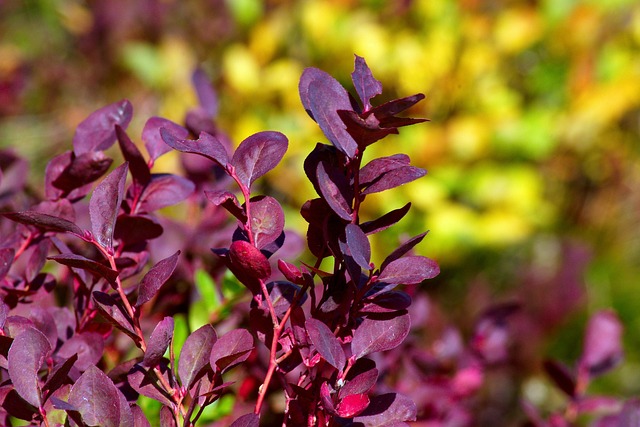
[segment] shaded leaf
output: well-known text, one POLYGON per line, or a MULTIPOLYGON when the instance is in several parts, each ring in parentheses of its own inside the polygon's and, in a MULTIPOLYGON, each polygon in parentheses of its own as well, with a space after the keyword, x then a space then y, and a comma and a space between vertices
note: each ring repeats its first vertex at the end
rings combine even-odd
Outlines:
MULTIPOLYGON (((426 97, 420 93, 410 96, 393 100, 373 108, 363 115, 365 117, 371 114, 375 115, 383 127, 388 124, 387 121, 393 121, 395 115, 406 110, 426 97)), ((417 120, 423 120, 422 118, 417 120)))
POLYGON ((21 212, 16 212, 2 213, 1 215, 11 220, 22 224, 34 226, 44 231, 65 232, 69 232, 81 236, 83 235, 82 230, 74 223, 65 219, 39 212, 33 211, 23 211, 21 212))
POLYGON ((167 174, 152 174, 151 179, 143 192, 136 210, 138 212, 152 212, 162 208, 176 204, 184 200, 194 192, 195 186, 192 181, 177 175, 167 174))
POLYGON ((404 166, 385 173, 366 187, 362 194, 370 194, 387 190, 410 182, 422 177, 426 174, 426 170, 412 166, 404 166))
POLYGON ((382 231, 386 229, 400 221, 408 212, 411 206, 411 203, 407 203, 406 205, 401 208, 393 210, 374 220, 359 224, 363 232, 368 235, 382 231))
POLYGON ((382 84, 374 78, 370 69, 366 63, 365 59, 355 54, 355 64, 354 71, 351 75, 354 86, 364 107, 364 112, 371 108, 370 100, 374 97, 382 93, 382 84))
POLYGON ((210 117, 216 117, 218 113, 218 98, 216 93, 212 86, 206 73, 200 68, 198 68, 193 72, 191 80, 194 87, 201 107, 207 112, 210 117))
POLYGON ((94 237, 101 246, 108 249, 113 247, 113 234, 118 213, 124 193, 124 187, 129 163, 125 163, 112 171, 96 188, 93 193, 89 203, 89 210, 94 237))
POLYGON ((177 137, 167 129, 162 128, 160 132, 163 141, 172 148, 179 151, 187 153, 191 153, 203 156, 209 159, 224 168, 228 162, 228 154, 226 149, 222 143, 214 136, 205 132, 200 132, 198 140, 182 139, 177 137))
POLYGON ((133 112, 133 108, 131 104, 128 100, 123 100, 98 109, 81 122, 76 129, 73 139, 74 154, 78 156, 85 152, 96 151, 103 151, 109 148, 116 140, 115 125, 119 125, 123 128, 127 127, 132 117, 133 112))
POLYGON ((217 367, 217 369, 223 372, 238 364, 243 362, 249 357, 250 353, 254 347, 253 342, 253 337, 246 329, 235 329, 227 333, 218 339, 213 345, 210 358, 210 363, 212 367, 217 367))
POLYGON ((325 169, 325 164, 320 162, 316 171, 318 184, 321 194, 326 202, 339 217, 350 222, 352 213, 349 191, 349 185, 344 176, 339 173, 331 173, 325 169))
POLYGON ((17 393, 26 401, 37 408, 42 406, 42 400, 40 385, 38 376, 38 372, 44 360, 50 353, 52 349, 48 339, 38 330, 31 328, 27 328, 15 337, 11 346, 8 352, 7 360, 9 377, 14 386, 17 393))
POLYGON ((139 215, 122 214, 118 216, 114 233, 114 238, 122 241, 125 245, 129 244, 142 242, 154 239, 162 235, 163 231, 163 227, 152 218, 139 215))
POLYGON ((230 163, 235 169, 236 175, 239 181, 245 188, 249 188, 254 181, 265 174, 276 166, 283 157, 288 147, 288 141, 285 135, 281 133, 272 131, 264 131, 252 135, 242 141, 236 150, 230 163))
POLYGON ((180 353, 178 367, 178 372, 181 382, 184 387, 190 388, 204 367, 208 365, 210 358, 213 345, 218 340, 214 329, 209 323, 198 329, 188 336, 184 344, 180 353))
POLYGON ((319 320, 311 318, 305 321, 305 327, 310 340, 320 355, 331 365, 340 371, 344 368, 346 361, 345 355, 339 340, 329 328, 329 327, 319 320))
POLYGON ((372 398, 369 406, 362 414, 354 418, 354 422, 361 423, 366 427, 386 427, 394 425, 399 422, 411 421, 415 421, 417 416, 417 409, 415 403, 409 398, 400 394, 394 393, 387 393, 372 398))
POLYGON ((161 133, 162 129, 164 129, 179 140, 187 138, 189 134, 188 130, 181 126, 169 120, 158 117, 151 117, 146 122, 142 132, 142 139, 149 154, 151 162, 153 162, 158 158, 167 152, 171 151, 171 147, 164 142, 161 133))
POLYGON ((82 269, 98 275, 104 278, 113 285, 115 285, 118 272, 102 264, 84 257, 80 255, 68 253, 69 254, 64 254, 49 256, 47 259, 53 260, 61 264, 71 267, 82 269))
POLYGON ((136 307, 138 307, 152 299, 161 287, 172 275, 177 265, 179 255, 182 252, 179 250, 172 255, 160 261, 156 264, 146 273, 138 287, 138 297, 136 303, 136 307))
MULTIPOLYGON (((6 276, 10 269, 12 265, 14 258, 15 254, 15 250, 12 248, 0 248, 0 279, 2 279, 6 276)), ((3 317, 6 319, 6 312, 3 317)), ((4 305, 4 302, 0 301, 0 303, 4 305)), ((1 323, 5 323, 3 318, 1 323)))
POLYGON ((259 427, 259 422, 260 418, 258 414, 250 413, 241 416, 232 423, 229 427, 259 427))
POLYGON ((371 249, 369 241, 366 235, 360 227, 360 226, 350 223, 345 227, 346 244, 350 251, 353 260, 362 268, 366 270, 371 270, 372 268, 370 265, 371 249))
POLYGON ((402 257, 424 239, 428 232, 428 231, 413 237, 405 242, 397 248, 389 255, 385 259, 381 265, 379 270, 384 270, 388 264, 402 257))
MULTIPOLYGON (((69 193, 73 190, 78 189, 88 184, 93 182, 103 175, 109 168, 113 161, 111 158, 106 157, 102 151, 91 151, 75 156, 71 156, 70 161, 52 182, 52 185, 61 190, 63 194, 69 193)), ((83 197, 87 192, 81 192, 77 197, 83 197)))
POLYGON ((49 391, 53 393, 63 385, 66 384, 72 384, 73 382, 68 375, 71 369, 74 365, 78 358, 76 353, 62 362, 58 363, 55 367, 52 373, 48 376, 47 381, 44 385, 42 389, 43 393, 48 393, 49 391))
POLYGON ((230 192, 225 190, 221 190, 209 191, 205 190, 205 195, 207 199, 217 206, 221 206, 225 209, 242 223, 246 223, 246 217, 245 213, 243 209, 240 205, 237 198, 234 194, 230 192))
POLYGON ((129 137, 124 129, 118 125, 115 126, 116 134, 120 148, 124 158, 129 164, 129 168, 134 182, 142 186, 146 185, 149 181, 151 177, 149 166, 136 146, 129 137))
POLYGON ((75 365, 80 371, 84 371, 99 362, 103 355, 104 349, 104 339, 101 334, 94 332, 81 332, 75 334, 63 344, 57 352, 58 356, 69 358, 75 354, 79 355, 75 365))
MULTIPOLYGON (((172 405, 172 398, 167 393, 159 384, 159 380, 153 372, 137 364, 132 368, 127 377, 128 382, 135 391, 142 395, 158 401, 165 405, 172 405)), ((171 378, 171 374, 166 362, 162 361, 157 368, 167 384, 172 384, 171 378)))
POLYGON ((107 320, 113 324, 132 338, 137 341, 139 340, 131 320, 120 302, 108 294, 100 291, 94 291, 92 295, 98 307, 103 313, 107 320))
POLYGON ((353 356, 357 359, 374 352, 386 351, 394 348, 401 344, 410 331, 411 322, 408 313, 389 320, 379 320, 365 319, 358 327, 355 331, 351 344, 353 356))
POLYGON ((384 269, 378 277, 377 281, 395 284, 417 284, 424 280, 433 278, 439 274, 439 267, 435 261, 423 256, 406 256, 393 261, 386 265, 384 269))
POLYGON ((172 317, 167 316, 156 325, 147 343, 147 347, 142 364, 148 368, 152 368, 159 364, 171 341, 173 336, 174 322, 172 317))
POLYGON ((362 313, 385 313, 403 310, 407 309, 411 304, 411 298, 407 293, 399 291, 390 291, 375 295, 372 299, 366 302, 364 306, 360 311, 362 313))

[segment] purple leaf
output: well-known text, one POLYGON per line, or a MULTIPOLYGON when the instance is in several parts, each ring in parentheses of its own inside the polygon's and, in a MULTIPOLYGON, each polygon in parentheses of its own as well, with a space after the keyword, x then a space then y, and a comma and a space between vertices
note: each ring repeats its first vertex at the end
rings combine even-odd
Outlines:
POLYGON ((231 214, 241 222, 244 223, 246 222, 246 217, 245 213, 243 209, 240 205, 235 195, 228 191, 224 190, 206 191, 205 189, 205 195, 207 199, 217 206, 221 206, 227 210, 231 214))
POLYGON ((241 416, 232 423, 229 427, 259 427, 259 422, 260 418, 258 414, 250 413, 241 416))
POLYGON ((182 139, 178 138, 167 129, 161 128, 160 133, 163 141, 172 148, 179 151, 187 153, 191 153, 203 156, 215 162, 224 168, 228 162, 228 154, 224 146, 216 137, 205 132, 200 132, 198 140, 182 139))
POLYGON ((340 417, 346 418, 350 418, 355 416, 359 414, 365 410, 368 406, 370 402, 369 397, 365 394, 352 394, 344 397, 338 404, 336 408, 336 411, 340 417))
POLYGON ((621 342, 623 330, 622 324, 617 316, 613 311, 604 310, 597 313, 590 318, 586 330, 583 351, 580 361, 580 368, 588 371, 589 375, 594 376, 599 375, 607 371, 616 365, 621 361, 623 354, 622 346, 621 342))
POLYGON ((223 372, 240 363, 244 362, 249 356, 254 347, 252 335, 246 329, 235 329, 227 333, 218 339, 213 345, 210 358, 210 363, 212 367, 217 367, 217 369, 223 372))
POLYGON ((358 148, 356 143, 346 129, 345 125, 338 114, 338 110, 353 110, 351 102, 347 92, 338 81, 323 71, 313 68, 307 68, 302 74, 299 85, 300 97, 305 108, 318 124, 325 135, 333 145, 350 158, 354 157, 358 148))
POLYGON ((103 175, 109 168, 113 161, 111 158, 106 157, 102 151, 91 151, 76 156, 72 156, 69 163, 53 181, 52 185, 59 189, 64 193, 68 193, 85 185, 93 182, 103 175))
POLYGON ((179 250, 172 255, 160 261, 151 268, 143 278, 138 288, 138 297, 136 303, 136 307, 140 307, 143 304, 151 300, 156 294, 160 288, 170 277, 173 273, 177 265, 179 255, 182 252, 179 250))
MULTIPOLYGON (((156 400, 165 405, 172 405, 173 400, 158 383, 159 381, 156 375, 151 371, 149 371, 140 365, 135 365, 128 374, 127 379, 128 382, 135 391, 142 395, 156 400)), ((171 378, 170 376, 171 372, 168 367, 166 362, 161 362, 157 368, 167 384, 172 384, 171 378)))
POLYGON ((361 168, 360 172, 360 181, 361 185, 368 185, 381 177, 385 173, 410 165, 410 158, 405 154, 396 154, 391 156, 378 158, 374 159, 361 168))
POLYGON ((120 148, 124 158, 129 164, 129 169, 132 175, 134 182, 142 186, 146 185, 149 181, 151 177, 149 166, 138 149, 129 137, 124 129, 118 125, 116 125, 115 129, 120 148))
POLYGON ((237 240, 232 243, 228 252, 228 266, 237 278, 255 294, 261 292, 259 281, 267 280, 271 275, 271 267, 267 258, 262 252, 248 242, 241 240, 237 240))
POLYGON ((277 200, 269 196, 263 196, 250 201, 250 214, 251 216, 250 225, 254 238, 255 244, 258 249, 262 249, 269 244, 275 241, 282 233, 284 229, 284 213, 280 204, 277 200))
POLYGON ((94 112, 79 124, 74 135, 73 140, 74 154, 78 156, 84 153, 92 151, 103 151, 109 148, 116 140, 115 125, 119 125, 123 128, 127 127, 132 117, 133 109, 131 103, 127 100, 123 100, 101 108, 94 112))
POLYGON ((217 339, 216 332, 210 324, 206 324, 188 336, 183 346, 179 357, 178 372, 181 380, 181 384, 185 387, 190 388, 192 384, 198 377, 204 367, 208 365, 210 359, 212 348, 217 339))
POLYGON ((384 191, 410 182, 422 177, 426 174, 426 170, 412 166, 404 166, 392 170, 381 175, 379 179, 375 180, 362 191, 363 195, 384 191))
POLYGON ((339 340, 329 328, 329 327, 319 320, 311 318, 304 323, 310 340, 320 355, 331 365, 340 371, 344 368, 346 361, 345 355, 339 340))
POLYGON ((366 270, 371 270, 372 268, 370 265, 371 249, 369 241, 366 235, 358 225, 352 224, 347 224, 345 231, 347 248, 348 246, 353 260, 362 268, 366 270))
POLYGON ((379 320, 365 319, 356 329, 351 343, 353 356, 358 359, 371 353, 389 350, 394 348, 401 344, 410 331, 411 322, 408 313, 389 320, 379 320))
MULTIPOLYGON (((4 278, 9 271, 12 265, 14 258, 15 254, 15 250, 12 248, 0 248, 0 280, 4 278)), ((4 216, 11 215, 9 214, 4 214, 4 216)), ((6 319, 6 313, 5 316, 6 319)))
POLYGON ((407 309, 411 304, 411 298, 407 293, 399 291, 392 291, 379 294, 375 296, 371 300, 366 302, 364 306, 360 311, 362 313, 385 313, 398 311, 407 309))
POLYGON ((330 414, 337 415, 336 413, 332 395, 334 391, 328 384, 326 381, 321 384, 320 391, 320 396, 322 405, 324 410, 330 414))
POLYGON ((103 313, 107 320, 138 342, 139 338, 135 331, 132 321, 121 304, 113 297, 106 293, 98 291, 94 291, 92 295, 98 307, 103 313))
POLYGON ((376 233, 384 230, 395 224, 401 220, 408 212, 411 206, 411 203, 407 203, 406 205, 401 208, 393 210, 374 220, 370 221, 360 224, 361 229, 367 235, 376 233))
POLYGON ((80 255, 68 253, 69 254, 64 254, 49 256, 47 259, 53 260, 68 267, 79 268, 98 275, 104 278, 113 285, 115 285, 118 272, 97 262, 86 258, 80 255))
POLYGON ((168 406, 163 406, 160 411, 160 427, 178 427, 172 411, 170 405, 168 406))
POLYGON ((196 91, 200 106, 207 112, 210 117, 216 117, 218 113, 218 98, 213 88, 207 75, 201 68, 197 68, 192 75, 192 83, 196 91))
POLYGON ((156 238, 163 234, 163 227, 152 218, 140 215, 134 215, 122 214, 118 216, 114 233, 114 238, 122 241, 124 245, 142 242, 156 238))
POLYGON ((557 361, 548 359, 543 362, 544 369, 548 375, 560 389, 570 397, 574 397, 576 384, 573 375, 565 365, 557 361))
POLYGON ((395 423, 401 423, 407 421, 415 421, 417 416, 417 409, 415 403, 409 398, 400 394, 394 393, 389 393, 373 397, 369 406, 362 414, 354 418, 354 422, 361 423, 366 427, 388 427, 394 425, 403 425, 395 423))
POLYGON ((11 220, 22 224, 34 226, 44 231, 65 232, 69 232, 81 236, 83 235, 82 230, 74 223, 65 219, 43 213, 32 211, 23 211, 21 212, 15 212, 3 213, 2 215, 11 220))
POLYGON ((134 404, 130 407, 132 414, 134 420, 133 427, 152 427, 146 416, 142 410, 138 405, 134 404))
POLYGON ((436 262, 424 256, 405 256, 389 263, 384 269, 378 277, 377 281, 393 284, 417 284, 424 280, 433 278, 439 274, 439 268, 436 262))
POLYGON ((355 57, 355 66, 354 71, 351 75, 354 86, 363 104, 365 112, 371 108, 370 100, 374 97, 382 93, 382 84, 374 78, 370 69, 367 65, 365 59, 357 55, 355 57))
POLYGON ((408 97, 393 100, 373 108, 363 115, 365 118, 369 115, 374 114, 384 128, 387 120, 394 119, 394 116, 399 113, 406 110, 425 98, 425 95, 419 93, 408 97))
POLYGON ((230 163, 235 169, 236 175, 239 181, 245 188, 249 188, 255 180, 274 168, 280 161, 283 157, 288 147, 288 140, 282 133, 271 131, 263 131, 250 136, 241 142, 236 150, 230 163))
POLYGON ((136 210, 138 212, 151 212, 181 202, 194 192, 195 186, 191 181, 180 176, 169 174, 152 174, 151 179, 143 192, 136 210))
POLYGON ((142 139, 149 154, 151 162, 155 162, 155 160, 167 152, 171 151, 170 147, 164 142, 161 133, 161 129, 164 129, 176 138, 180 140, 188 137, 189 133, 187 129, 169 120, 158 117, 151 117, 145 124, 142 133, 142 139))
POLYGON ((43 393, 47 394, 49 392, 53 393, 65 384, 71 384, 73 383, 68 375, 78 358, 77 353, 68 358, 62 360, 65 360, 57 364, 55 368, 48 377, 47 380, 42 389, 43 393))
POLYGON ((38 372, 44 360, 50 353, 52 349, 48 339, 38 330, 32 328, 28 328, 15 337, 11 346, 8 352, 7 360, 9 377, 13 384, 17 393, 26 401, 36 407, 42 407, 42 402, 41 392, 38 375, 38 372))
POLYGON ((99 333, 93 332, 83 332, 77 333, 63 344, 56 354, 62 357, 69 358, 76 354, 78 355, 78 359, 75 365, 80 371, 84 371, 90 367, 98 363, 102 357, 104 349, 104 339, 99 333))
POLYGON ((99 425, 105 427, 121 427, 121 406, 122 402, 119 391, 108 376, 95 366, 90 366, 78 379, 72 387, 69 396, 69 404, 73 405, 81 415, 84 423, 88 425, 99 425))
POLYGON ((336 214, 344 220, 351 221, 352 210, 350 203, 350 197, 347 195, 349 191, 348 183, 342 174, 338 173, 332 173, 334 170, 326 171, 324 163, 320 162, 316 172, 319 187, 321 194, 327 203, 336 214))
POLYGON ((339 391, 339 397, 343 398, 347 396, 368 393, 376 384, 378 377, 378 371, 376 368, 372 368, 361 373, 346 382, 346 383, 339 391))
POLYGON ((0 330, 3 329, 8 316, 10 310, 8 306, 2 301, 0 299, 0 330))
POLYGON ((399 259, 412 249, 419 243, 424 239, 428 232, 428 231, 416 236, 408 240, 401 245, 397 248, 389 255, 386 258, 383 262, 380 267, 381 270, 384 270, 388 264, 398 259, 399 259))
POLYGON ((109 249, 113 248, 113 234, 118 213, 123 197, 128 165, 126 162, 112 171, 96 188, 93 193, 89 203, 89 210, 93 234, 98 243, 104 248, 109 249))
POLYGON ((154 368, 160 362, 172 339, 174 327, 174 322, 172 317, 167 316, 162 321, 157 324, 148 341, 142 364, 149 368, 154 368))

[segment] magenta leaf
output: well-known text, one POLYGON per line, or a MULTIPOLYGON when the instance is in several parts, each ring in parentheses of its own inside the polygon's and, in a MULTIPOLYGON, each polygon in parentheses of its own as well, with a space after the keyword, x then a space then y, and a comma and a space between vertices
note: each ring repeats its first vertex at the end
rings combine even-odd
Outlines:
POLYGON ((33 211, 23 211, 21 212, 15 212, 3 213, 2 215, 11 220, 17 222, 27 225, 32 225, 44 231, 65 232, 69 232, 82 237, 82 230, 74 223, 65 219, 39 212, 33 211))
POLYGON ((228 154, 224 146, 216 137, 205 132, 200 133, 198 140, 182 139, 177 137, 167 129, 162 128, 160 132, 163 141, 172 148, 181 152, 197 154, 209 159, 215 162, 224 168, 228 162, 228 154))
POLYGON ((384 282, 392 284, 417 284, 424 280, 433 278, 439 274, 439 267, 435 261, 423 256, 405 256, 389 263, 382 271, 377 280, 380 282, 384 282))
POLYGON ((359 225, 363 232, 368 235, 376 233, 384 230, 395 224, 401 220, 408 212, 411 206, 411 203, 407 203, 406 205, 401 208, 393 210, 374 220, 365 222, 359 225))
POLYGON ((194 192, 195 186, 191 181, 183 177, 171 174, 152 174, 150 182, 146 186, 140 199, 139 205, 137 209, 138 212, 151 212, 181 202, 194 192))
POLYGON ((154 368, 160 362, 172 339, 174 327, 174 322, 172 317, 167 316, 156 325, 147 343, 147 347, 142 364, 149 368, 154 368))
POLYGON ((136 303, 136 307, 139 307, 153 298, 161 287, 170 277, 173 273, 177 265, 179 255, 182 252, 179 250, 172 255, 160 261, 149 270, 143 278, 138 288, 138 297, 136 303))
POLYGON ((196 91, 200 106, 207 112, 210 117, 216 117, 218 113, 218 98, 216 93, 213 88, 207 75, 201 68, 197 68, 192 75, 192 83, 196 91))
POLYGON ((129 137, 124 129, 118 125, 116 125, 115 129, 120 148, 125 160, 129 163, 129 169, 135 182, 142 186, 146 185, 149 181, 151 177, 149 166, 138 149, 129 137))
POLYGON ((354 86, 363 104, 365 113, 371 108, 370 100, 374 97, 382 93, 382 84, 372 76, 373 75, 364 58, 357 55, 355 57, 355 64, 354 71, 351 75, 354 86))
POLYGON ((368 406, 370 402, 369 398, 367 394, 352 394, 344 397, 338 404, 336 408, 336 411, 339 416, 345 418, 350 418, 355 416, 363 412, 368 406))
POLYGON ((262 196, 258 198, 250 200, 251 207, 250 212, 251 217, 250 222, 251 229, 254 236, 255 245, 258 249, 262 249, 269 244, 275 241, 282 233, 284 229, 284 213, 280 204, 277 200, 269 196, 262 196))
POLYGON ((360 226, 353 224, 347 224, 345 231, 346 237, 346 244, 350 251, 353 260, 362 268, 366 270, 371 270, 372 268, 370 265, 371 249, 369 241, 366 235, 360 227, 360 226))
POLYGON ((253 337, 246 329, 235 329, 220 337, 213 345, 210 357, 210 363, 212 367, 217 367, 217 369, 223 372, 240 363, 244 362, 249 356, 254 347, 253 342, 253 337))
POLYGON ((384 270, 388 264, 398 259, 399 259, 412 249, 424 239, 428 232, 424 232, 408 240, 394 250, 391 254, 387 256, 383 262, 380 267, 381 270, 384 270))
POLYGON ((327 412, 332 415, 336 415, 335 407, 333 401, 333 395, 334 391, 325 380, 320 387, 320 396, 323 408, 327 412))
POLYGON ((272 131, 263 131, 250 136, 241 142, 236 150, 230 163, 235 168, 235 172, 238 180, 245 188, 249 188, 254 181, 274 168, 280 161, 283 157, 288 147, 288 141, 285 135, 281 133, 272 131))
POLYGON ((318 184, 321 194, 327 203, 336 214, 341 218, 348 221, 351 220, 352 211, 350 203, 350 199, 348 183, 343 175, 331 169, 328 172, 325 168, 325 164, 320 162, 316 171, 318 184))
POLYGON ((381 320, 365 319, 358 327, 355 331, 351 344, 353 356, 358 359, 371 353, 389 350, 394 348, 401 344, 410 331, 411 322, 408 313, 389 320, 381 320))
POLYGON ((152 162, 167 152, 171 151, 171 148, 163 140, 161 133, 162 128, 179 140, 187 138, 189 134, 188 130, 181 126, 169 120, 158 117, 151 117, 145 124, 142 133, 142 139, 152 162))
POLYGON ((331 365, 340 371, 344 368, 346 361, 345 355, 341 345, 338 339, 325 323, 319 320, 311 318, 311 319, 306 320, 305 325, 307 333, 311 342, 315 347, 319 354, 331 365))
POLYGON ((95 366, 90 366, 78 379, 72 387, 69 396, 69 404, 73 405, 80 414, 84 423, 88 425, 99 425, 103 427, 119 427, 129 425, 125 423, 133 421, 133 417, 127 403, 122 394, 115 386, 109 377, 95 366))
POLYGON ((258 414, 250 413, 241 416, 232 423, 229 427, 259 427, 259 422, 260 418, 258 414))
POLYGON ((213 327, 209 323, 198 329, 188 336, 183 346, 179 357, 178 368, 178 372, 183 386, 189 388, 192 384, 199 376, 204 368, 209 364, 212 348, 217 339, 216 333, 213 327))
POLYGON ((124 187, 129 163, 125 163, 112 171, 96 188, 93 193, 89 203, 89 210, 93 234, 95 239, 104 249, 111 249, 113 246, 113 234, 118 213, 124 194, 124 187))
POLYGON ((365 427, 387 427, 408 421, 415 421, 417 416, 417 409, 415 403, 409 398, 397 393, 389 393, 373 397, 367 409, 361 414, 354 418, 354 422, 361 423, 365 427))
POLYGON ((623 358, 622 340, 623 326, 616 314, 612 311, 604 310, 593 315, 590 319, 586 328, 585 339, 582 355, 580 361, 580 368, 586 370, 592 376, 597 376, 609 370, 618 364, 623 358))
POLYGON ((132 117, 133 112, 133 108, 131 104, 128 100, 122 100, 99 109, 91 114, 79 124, 74 135, 73 140, 74 154, 78 156, 84 153, 92 151, 103 151, 109 148, 116 140, 115 125, 119 125, 123 128, 127 127, 132 117))
POLYGON ((53 260, 68 267, 79 268, 91 272, 104 278, 113 285, 115 285, 118 272, 102 264, 84 257, 80 255, 68 253, 69 254, 64 254, 49 256, 47 259, 53 260))
POLYGON ((368 393, 376 384, 378 377, 378 371, 376 368, 372 368, 356 375, 347 381, 345 385, 339 390, 339 397, 343 398, 347 396, 368 393))
POLYGON ((33 328, 27 328, 15 337, 11 346, 8 352, 7 360, 9 377, 17 393, 26 401, 36 407, 42 407, 42 399, 38 373, 46 357, 48 357, 52 349, 48 339, 39 331, 33 328))

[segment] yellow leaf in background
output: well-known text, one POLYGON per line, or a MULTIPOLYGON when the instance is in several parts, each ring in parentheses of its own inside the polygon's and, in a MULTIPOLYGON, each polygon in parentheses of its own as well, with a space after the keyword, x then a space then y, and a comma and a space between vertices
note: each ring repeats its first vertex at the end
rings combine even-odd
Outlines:
POLYGON ((260 68, 255 58, 246 46, 239 44, 234 44, 225 51, 222 62, 224 77, 226 81, 232 88, 245 96, 249 94, 255 97, 255 92, 259 91, 261 84, 260 68))
POLYGON ((516 213, 501 209, 493 209, 480 216, 477 224, 478 228, 478 240, 483 245, 496 246, 500 246, 518 243, 526 238, 530 235, 532 228, 529 223, 516 213))
POLYGON ((447 133, 449 145, 453 153, 460 159, 467 160, 478 158, 483 156, 486 152, 489 134, 491 125, 485 120, 478 116, 461 116, 455 118, 448 123, 447 133))
POLYGON ((499 49, 509 53, 517 53, 527 48, 540 39, 543 29, 542 23, 539 15, 534 9, 522 8, 520 9, 508 9, 500 14, 497 21, 494 35, 496 43, 499 49))

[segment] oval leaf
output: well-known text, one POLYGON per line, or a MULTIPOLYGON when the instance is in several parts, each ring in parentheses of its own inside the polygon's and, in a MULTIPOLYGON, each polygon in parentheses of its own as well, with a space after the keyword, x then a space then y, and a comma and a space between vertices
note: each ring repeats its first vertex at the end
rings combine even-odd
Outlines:
POLYGON ((56 255, 46 258, 52 260, 69 267, 82 269, 98 275, 104 278, 113 285, 115 285, 118 272, 102 264, 84 257, 76 254, 67 253, 65 254, 56 255))
POLYGON ((123 197, 128 164, 126 161, 124 164, 115 169, 97 186, 92 195, 89 204, 89 210, 94 237, 101 246, 108 249, 112 248, 113 244, 113 234, 118 213, 123 197))
POLYGON ((276 166, 283 157, 288 147, 288 141, 285 135, 281 133, 272 131, 263 131, 250 136, 241 142, 234 154, 230 164, 234 166, 237 179, 245 188, 249 188, 254 181, 265 174, 276 166))
POLYGON ((140 200, 137 210, 139 212, 151 212, 180 202, 185 199, 194 192, 195 186, 192 181, 176 175, 168 174, 152 174, 150 182, 145 188, 140 200))
POLYGON ((365 319, 355 331, 351 345, 353 356, 358 359, 371 353, 389 350, 394 348, 401 344, 410 331, 411 322, 408 313, 389 320, 379 320, 365 319))
POLYGON ((244 361, 249 357, 250 353, 254 347, 253 342, 253 337, 246 329, 236 329, 227 333, 218 339, 213 346, 210 358, 210 363, 212 367, 216 367, 223 372, 244 361))
POLYGON ((355 416, 359 414, 365 410, 370 403, 369 398, 366 394, 353 394, 347 396, 340 401, 336 408, 336 410, 339 416, 345 418, 350 418, 355 416))
POLYGON ((382 93, 382 84, 376 79, 374 77, 364 58, 363 58, 355 54, 355 64, 354 71, 351 75, 354 86, 364 106, 364 112, 371 108, 370 100, 374 97, 382 93))
POLYGON ((359 226, 354 224, 348 224, 345 229, 346 239, 346 243, 351 253, 351 256, 356 263, 365 270, 373 269, 370 265, 371 249, 368 238, 359 226))
POLYGON ((378 277, 377 281, 395 284, 416 284, 428 279, 435 277, 439 274, 439 267, 436 262, 426 257, 420 256, 407 256, 390 262, 384 269, 378 277))
POLYGON ((357 423, 361 423, 366 427, 386 427, 407 421, 415 421, 417 416, 417 408, 414 402, 409 398, 403 395, 396 393, 389 393, 373 397, 369 406, 360 416, 355 417, 353 421, 357 423))
POLYGON ((242 416, 237 419, 232 423, 230 427, 259 427, 259 419, 260 421, 259 415, 253 413, 249 413, 242 416))
POLYGON ((621 340, 622 340, 623 325, 613 311, 600 311, 591 317, 587 326, 582 356, 580 362, 580 366, 588 371, 593 376, 601 374, 612 368, 622 359, 623 353, 621 340))
POLYGON ((176 253, 160 261, 151 268, 143 278, 138 288, 138 297, 135 305, 138 307, 152 299, 156 294, 160 288, 170 277, 173 273, 177 265, 179 255, 181 252, 179 249, 176 253))
POLYGON ((148 341, 146 350, 143 361, 143 365, 147 367, 152 368, 156 366, 162 358, 172 339, 174 327, 174 322, 172 317, 167 316, 162 321, 157 324, 148 341))
POLYGON ((258 249, 262 249, 269 244, 273 242, 280 236, 284 229, 285 218, 283 210, 279 202, 271 196, 265 196, 259 199, 250 201, 250 210, 251 220, 250 225, 254 238, 255 244, 258 249))
POLYGON ((343 369, 346 362, 346 358, 339 340, 329 328, 329 327, 319 320, 311 318, 304 323, 308 336, 318 352, 328 363, 340 371, 343 369))
POLYGON ((184 139, 188 137, 189 133, 187 129, 169 120, 158 117, 151 117, 145 124, 142 133, 142 139, 148 152, 152 162, 167 152, 171 151, 171 147, 164 142, 161 133, 162 128, 178 139, 184 139))
POLYGON ((74 223, 65 219, 35 211, 24 211, 18 212, 3 213, 2 215, 11 220, 22 224, 34 226, 44 231, 65 232, 69 232, 77 235, 82 236, 82 230, 74 223))
POLYGON ((202 370, 209 362, 212 348, 217 339, 214 328, 208 323, 192 333, 186 340, 182 348, 179 359, 178 372, 183 386, 189 388, 202 370))
POLYGON ((122 100, 99 109, 91 114, 77 126, 73 139, 74 154, 78 156, 84 153, 92 151, 103 151, 109 148, 116 140, 115 125, 119 125, 123 128, 127 127, 132 117, 133 112, 133 108, 131 104, 128 100, 122 100))
POLYGON ((120 417, 121 407, 120 393, 108 376, 95 366, 90 366, 78 379, 72 387, 69 396, 69 404, 73 405, 77 411, 81 414, 83 422, 88 425, 99 425, 105 427, 121 427, 121 421, 120 417))
POLYGON ((166 129, 162 128, 160 132, 163 141, 172 148, 179 151, 187 153, 191 153, 203 156, 215 162, 221 166, 226 167, 228 160, 228 154, 224 146, 216 137, 205 132, 200 133, 198 140, 180 139, 166 129))
POLYGON ((342 175, 335 173, 330 175, 326 169, 324 163, 320 162, 316 170, 318 184, 321 194, 334 212, 341 218, 347 221, 351 221, 352 210, 349 202, 345 196, 348 192, 348 184, 342 175))
POLYGON ((12 345, 9 349, 7 359, 9 376, 17 393, 26 401, 36 407, 42 407, 41 392, 38 376, 38 372, 44 360, 51 351, 51 346, 45 335, 41 332, 33 328, 27 328, 14 338, 12 345))

